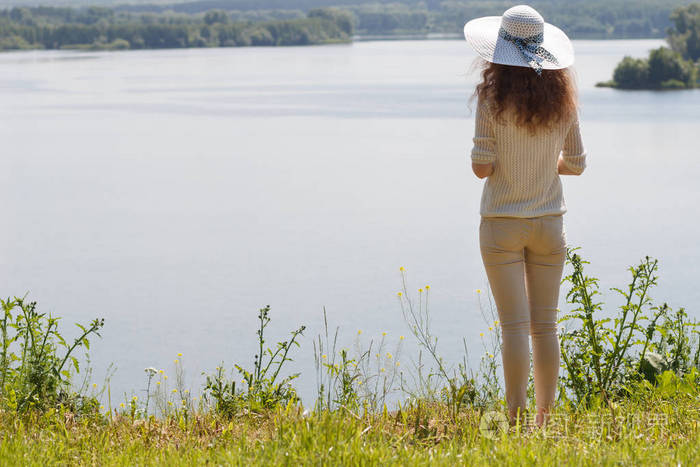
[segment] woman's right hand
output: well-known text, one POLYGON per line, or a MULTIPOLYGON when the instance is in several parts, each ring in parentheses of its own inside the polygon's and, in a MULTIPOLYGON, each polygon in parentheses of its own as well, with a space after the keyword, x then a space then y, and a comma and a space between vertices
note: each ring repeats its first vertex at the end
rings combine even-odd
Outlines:
POLYGON ((490 163, 482 164, 472 163, 472 169, 474 173, 478 178, 482 179, 489 176, 493 173, 494 169, 494 164, 490 163))

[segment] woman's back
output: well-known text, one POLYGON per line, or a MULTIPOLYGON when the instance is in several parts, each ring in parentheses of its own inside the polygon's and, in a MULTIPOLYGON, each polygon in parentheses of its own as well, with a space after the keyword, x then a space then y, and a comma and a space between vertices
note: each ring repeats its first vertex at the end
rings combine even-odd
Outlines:
POLYGON ((562 214, 566 211, 557 165, 560 152, 568 168, 577 173, 582 172, 585 167, 585 154, 576 115, 569 115, 557 122, 535 132, 527 127, 518 124, 512 112, 506 111, 497 116, 485 99, 479 99, 476 114, 476 121, 472 161, 476 163, 494 163, 493 173, 487 178, 482 195, 480 214, 485 217, 533 217, 562 214))

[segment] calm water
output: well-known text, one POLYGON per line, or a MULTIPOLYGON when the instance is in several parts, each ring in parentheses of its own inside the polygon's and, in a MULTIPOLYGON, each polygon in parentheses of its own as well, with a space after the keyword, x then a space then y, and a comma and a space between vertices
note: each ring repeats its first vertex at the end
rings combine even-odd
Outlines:
MULTIPOLYGON (((144 366, 170 369, 176 354, 181 351, 193 390, 202 382, 200 372, 253 359, 256 309, 272 305, 271 342, 302 323, 310 327, 294 362, 303 374, 298 384, 308 403, 315 384, 311 340, 321 327, 324 306, 331 326, 341 325, 343 343, 350 343, 360 328, 366 340, 385 331, 394 340, 406 332, 394 294, 400 285, 399 265, 407 268, 412 289, 430 283, 434 326, 444 356, 457 359, 465 336, 475 360, 479 356, 478 333, 485 329, 478 312, 475 289, 486 287, 477 241, 479 195, 483 183, 471 175, 467 160, 474 118, 466 103, 477 77, 467 74, 473 55, 464 41, 401 41, 318 47, 148 51, 103 53, 29 52, 0 54, 0 213, 0 296, 30 294, 43 310, 62 316, 71 336, 73 322, 106 317, 103 339, 94 343, 92 359, 98 381, 111 361, 118 367, 112 382, 112 396, 144 388, 144 366)), ((661 259, 661 280, 653 296, 698 316, 700 239, 697 135, 700 130, 700 91, 630 92, 594 88, 594 82, 610 79, 615 64, 626 54, 642 56, 661 41, 582 41, 575 43, 582 104, 582 132, 589 154, 589 168, 582 178, 565 178, 567 238, 592 262, 589 272, 600 277, 603 290, 626 283, 626 268, 647 254, 661 259)))

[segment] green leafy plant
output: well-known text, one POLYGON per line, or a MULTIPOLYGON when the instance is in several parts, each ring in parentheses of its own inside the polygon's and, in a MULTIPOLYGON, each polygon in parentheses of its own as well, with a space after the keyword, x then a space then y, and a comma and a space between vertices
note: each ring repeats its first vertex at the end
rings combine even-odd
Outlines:
POLYGON ((258 337, 259 350, 254 359, 252 370, 247 370, 239 365, 234 365, 236 369, 243 377, 244 389, 236 389, 236 381, 228 379, 222 366, 218 367, 215 374, 207 377, 204 392, 204 397, 213 402, 216 411, 228 416, 235 415, 240 409, 257 410, 268 409, 278 405, 297 401, 298 397, 290 382, 300 374, 293 374, 282 378, 280 373, 286 362, 293 361, 288 355, 293 346, 299 346, 297 339, 305 331, 305 325, 291 332, 291 340, 279 342, 275 348, 265 348, 265 330, 271 320, 269 316, 269 305, 259 310, 258 316, 259 327, 256 333, 258 337))
POLYGON ((579 324, 576 328, 562 334, 560 339, 562 360, 565 373, 561 380, 564 391, 560 391, 560 396, 565 397, 568 389, 577 404, 589 405, 596 396, 608 401, 613 398, 629 394, 628 385, 647 375, 648 380, 655 381, 655 376, 670 367, 670 360, 678 371, 687 371, 691 361, 691 334, 697 323, 684 320, 688 315, 682 309, 674 313, 667 304, 655 307, 649 294, 651 288, 657 284, 658 261, 647 256, 637 266, 629 268, 631 279, 626 289, 612 288, 624 299, 618 314, 613 317, 602 317, 603 304, 595 299, 599 295, 597 278, 584 275, 584 265, 588 263, 571 249, 567 253, 567 263, 574 270, 563 280, 571 285, 566 300, 576 308, 562 317, 561 322, 571 321, 579 324), (657 352, 665 352, 659 360, 657 352), (651 374, 647 368, 652 365, 651 374))
POLYGON ((76 411, 89 407, 94 408, 98 406, 97 402, 71 390, 71 366, 76 374, 80 372, 80 364, 75 354, 78 349, 83 348, 89 351, 89 336, 94 335, 100 337, 99 331, 104 325, 104 319, 95 319, 87 326, 76 323, 81 332, 72 342, 66 341, 58 329, 59 319, 36 311, 36 302, 28 302, 23 298, 0 300, 3 312, 0 322, 0 336, 2 340, 2 347, 0 351, 0 394, 5 405, 18 412, 23 412, 31 408, 43 410, 61 405, 65 405, 76 411))

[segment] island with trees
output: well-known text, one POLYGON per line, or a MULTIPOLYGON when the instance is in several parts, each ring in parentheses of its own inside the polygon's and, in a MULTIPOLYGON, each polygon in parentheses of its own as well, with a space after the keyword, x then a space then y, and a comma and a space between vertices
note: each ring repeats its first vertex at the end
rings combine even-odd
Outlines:
POLYGON ((668 31, 667 41, 670 47, 661 47, 650 51, 648 58, 634 58, 627 55, 616 67, 611 81, 598 83, 598 87, 612 87, 622 89, 689 89, 699 87, 700 69, 700 3, 695 3, 684 7, 678 8, 672 13, 671 18, 673 25, 668 31))

